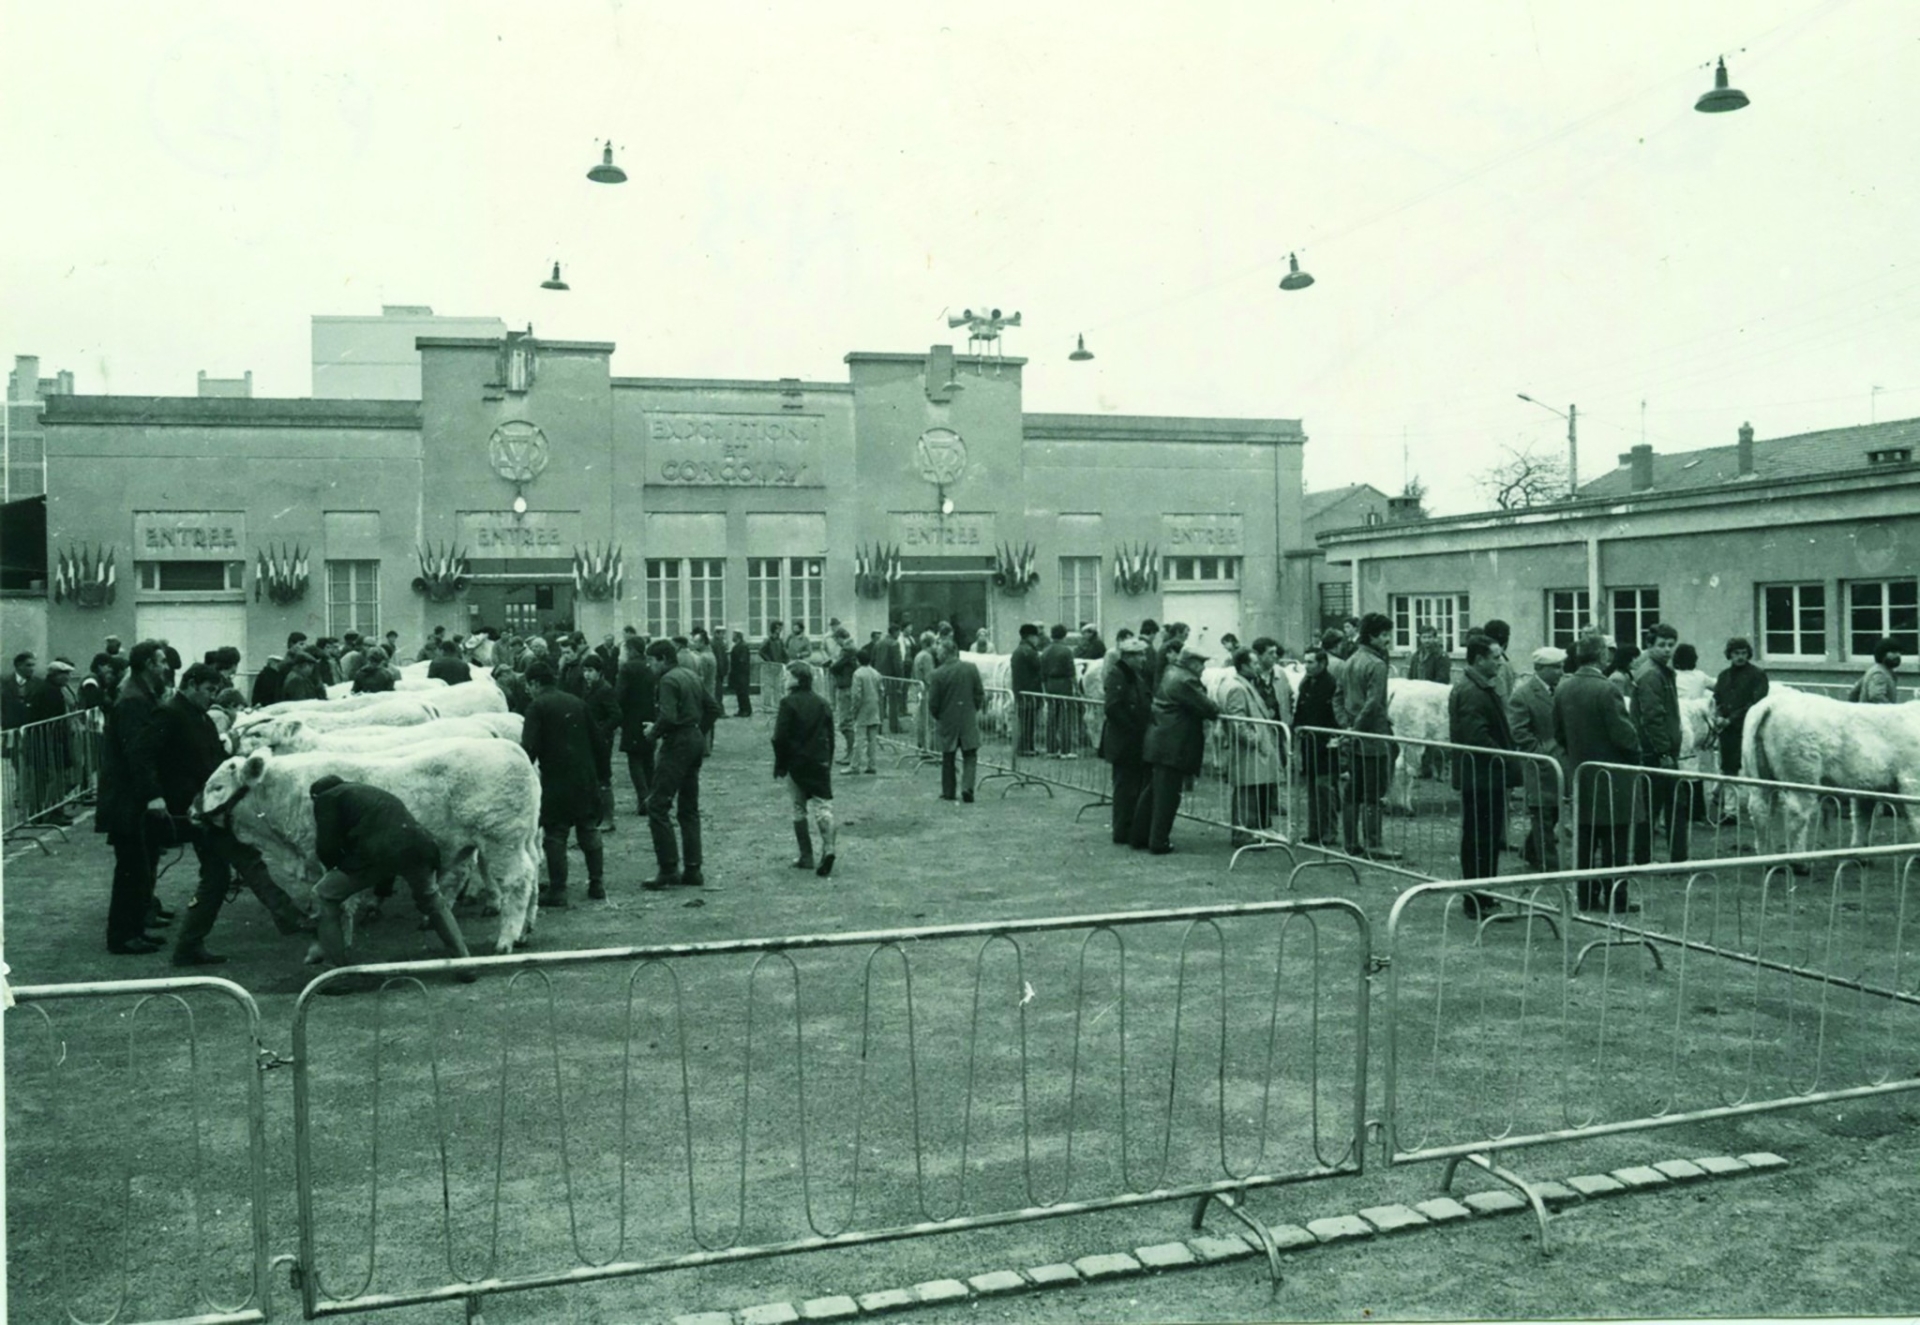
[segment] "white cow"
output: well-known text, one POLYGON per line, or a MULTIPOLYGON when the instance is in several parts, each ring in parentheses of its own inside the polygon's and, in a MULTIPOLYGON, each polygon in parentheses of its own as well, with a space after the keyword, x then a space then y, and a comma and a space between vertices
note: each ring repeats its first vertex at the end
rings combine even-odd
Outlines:
MULTIPOLYGON (((1388 715, 1395 737, 1444 742, 1450 740, 1449 684, 1437 682, 1389 676, 1388 715)), ((1387 796, 1387 804, 1397 806, 1410 816, 1413 812, 1413 787, 1426 747, 1400 743, 1387 796)))
MULTIPOLYGON (((445 689, 449 683, 428 675, 430 662, 416 662, 401 665, 400 675, 394 686, 396 692, 445 689)), ((328 702, 346 698, 353 698, 351 678, 327 686, 328 702)), ((493 668, 473 665, 469 662, 470 675, 474 681, 490 680, 493 668)))
POLYGON ((442 878, 457 878, 470 864, 477 867, 501 914, 494 952, 504 955, 531 936, 537 905, 540 785, 537 773, 518 744, 502 740, 454 740, 431 743, 403 753, 322 750, 278 756, 264 750, 228 759, 214 771, 194 805, 195 818, 230 815, 235 836, 261 850, 277 880, 316 882, 320 876, 309 788, 320 777, 331 774, 393 792, 442 849, 442 878))
MULTIPOLYGON (((1878 792, 1920 798, 1920 706, 1855 704, 1777 687, 1748 713, 1743 736, 1742 774, 1767 781, 1799 783, 1869 793, 1878 792)), ((1787 849, 1806 850, 1821 810, 1817 793, 1784 790, 1777 795, 1784 804, 1787 849)), ((1863 846, 1872 803, 1855 798, 1851 845, 1863 846)), ((1752 800, 1756 821, 1771 815, 1774 793, 1759 789, 1752 800)), ((1920 837, 1920 803, 1907 806, 1910 823, 1920 837)))
POLYGON ((261 725, 250 739, 250 749, 265 748, 281 754, 330 749, 369 753, 385 749, 408 748, 432 741, 454 739, 504 739, 520 744, 525 719, 514 713, 491 713, 478 715, 442 718, 415 725, 356 724, 331 728, 312 725, 297 716, 261 725))
POLYGON ((285 713, 277 705, 247 713, 234 722, 231 744, 238 754, 279 742, 271 733, 293 719, 322 731, 351 726, 415 726, 441 718, 506 713, 505 695, 493 684, 472 683, 446 688, 427 694, 381 694, 375 703, 327 702, 285 713))

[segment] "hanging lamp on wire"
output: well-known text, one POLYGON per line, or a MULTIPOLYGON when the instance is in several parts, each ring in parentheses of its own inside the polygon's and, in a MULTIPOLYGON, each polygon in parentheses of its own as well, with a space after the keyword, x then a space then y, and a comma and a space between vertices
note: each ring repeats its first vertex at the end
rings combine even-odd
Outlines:
POLYGON ((626 182, 627 174, 613 162, 613 150, 611 141, 607 140, 604 146, 601 161, 587 171, 587 178, 593 182, 605 184, 618 184, 626 182))
POLYGON ((1749 105, 1749 98, 1740 90, 1729 86, 1729 78, 1723 56, 1718 61, 1715 73, 1715 86, 1697 99, 1694 109, 1703 113, 1723 113, 1737 110, 1749 105))
POLYGON ((553 291, 568 291, 571 287, 562 279, 560 263, 556 261, 553 265, 551 277, 541 283, 540 288, 553 291))
POLYGON ((1279 289, 1290 291, 1302 290, 1314 284, 1314 278, 1311 274, 1301 271, 1295 254, 1289 253, 1289 273, 1279 281, 1279 289))
POLYGON ((1077 338, 1077 345, 1075 350, 1069 354, 1068 359, 1073 362, 1083 362, 1090 361, 1095 358, 1094 354, 1086 348, 1084 341, 1084 334, 1079 334, 1077 338))

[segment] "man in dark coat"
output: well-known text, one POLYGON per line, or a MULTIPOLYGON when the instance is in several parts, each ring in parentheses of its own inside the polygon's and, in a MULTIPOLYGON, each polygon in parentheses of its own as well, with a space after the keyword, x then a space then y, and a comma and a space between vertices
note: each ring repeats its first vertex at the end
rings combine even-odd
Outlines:
MULTIPOLYGON (((1569 655, 1569 665, 1577 669, 1554 690, 1553 728, 1570 770, 1574 805, 1576 868, 1588 871, 1600 855, 1606 865, 1625 865, 1628 860, 1630 831, 1633 819, 1632 787, 1615 785, 1605 771, 1587 766, 1598 763, 1633 764, 1638 756, 1638 738, 1619 690, 1599 669, 1609 647, 1603 637, 1589 634, 1578 637, 1569 655)), ((1578 886, 1578 907, 1585 911, 1626 911, 1639 909, 1627 900, 1626 881, 1582 878, 1578 886)))
POLYGON ((753 654, 741 631, 734 631, 729 652, 728 683, 736 700, 735 717, 752 717, 751 689, 753 668, 752 662, 753 654))
POLYGON ((1070 755, 1069 726, 1079 716, 1069 701, 1075 690, 1076 670, 1073 650, 1066 642, 1067 631, 1065 625, 1056 623, 1049 631, 1050 641, 1040 655, 1040 677, 1042 691, 1050 697, 1046 702, 1046 739, 1048 755, 1058 758, 1070 755))
POLYGON ((1104 721, 1099 756, 1111 765, 1111 838, 1116 845, 1130 844, 1135 809, 1150 778, 1144 752, 1144 741, 1151 718, 1152 695, 1140 665, 1148 649, 1144 640, 1131 636, 1119 643, 1116 654, 1106 660, 1104 670, 1104 721))
POLYGON ((1770 683, 1766 673, 1752 662, 1753 651, 1751 642, 1742 636, 1727 640, 1724 653, 1729 665, 1715 681, 1712 691, 1716 718, 1721 725, 1719 735, 1720 771, 1729 777, 1740 773, 1742 742, 1746 717, 1750 709, 1769 694, 1770 683))
POLYGON ((611 764, 616 732, 621 725, 622 715, 615 691, 608 678, 611 666, 596 647, 583 661, 584 682, 582 696, 596 736, 595 759, 597 826, 602 833, 615 832, 611 764))
MULTIPOLYGON (((1508 791, 1508 761, 1498 755, 1458 752, 1453 762, 1453 785, 1461 794, 1460 866, 1462 879, 1492 878, 1498 874, 1499 854, 1505 840, 1508 791)), ((1465 649, 1466 668, 1448 694, 1449 739, 1454 745, 1486 750, 1511 750, 1515 748, 1504 705, 1494 686, 1503 656, 1503 647, 1482 633, 1470 634, 1465 649)), ((1497 908, 1499 902, 1488 894, 1468 893, 1462 899, 1467 916, 1474 919, 1497 908)))
POLYGON ((647 812, 659 873, 641 886, 648 890, 704 885, 699 800, 699 773, 707 751, 707 734, 719 712, 712 689, 693 668, 682 663, 672 640, 656 640, 648 648, 648 659, 656 680, 655 718, 647 732, 656 744, 656 756, 647 804, 647 812), (680 841, 675 843, 674 818, 678 822, 680 841))
POLYGON ((168 833, 167 808, 158 775, 158 749, 161 733, 154 720, 168 676, 164 652, 158 640, 139 641, 130 652, 128 675, 112 708, 107 713, 102 740, 95 823, 95 830, 107 835, 116 860, 107 920, 107 951, 121 956, 156 952, 163 944, 145 933, 146 926, 166 923, 173 918, 154 898, 154 869, 168 833))
POLYGON ((655 716, 655 675, 647 660, 645 639, 637 635, 626 638, 624 646, 626 655, 621 663, 615 682, 615 698, 620 711, 621 750, 626 755, 629 774, 636 797, 637 813, 644 816, 652 777, 654 747, 648 729, 655 716))
POLYGON ((1296 697, 1292 716, 1307 801, 1307 827, 1303 842, 1308 845, 1333 845, 1338 839, 1340 804, 1338 774, 1329 731, 1340 726, 1335 706, 1337 680, 1329 669, 1330 655, 1324 647, 1307 649, 1305 660, 1306 671, 1296 697))
MULTIPOLYGON (((414 904, 453 958, 471 955, 447 901, 435 886, 441 865, 439 845, 414 819, 400 798, 385 790, 327 774, 310 785, 310 796, 316 831, 316 856, 328 870, 313 891, 318 904, 317 939, 330 964, 338 967, 352 964, 345 939, 344 905, 353 895, 370 888, 383 893, 397 876, 407 881, 414 904)), ((348 992, 357 986, 338 981, 328 986, 328 992, 348 992)), ((475 976, 462 972, 459 979, 470 982, 475 976)))
POLYGON ((526 679, 532 695, 524 721, 522 747, 539 770, 541 785, 540 821, 550 886, 540 899, 542 905, 565 909, 568 877, 567 839, 569 828, 574 831, 587 864, 590 900, 605 899, 602 845, 598 828, 598 776, 602 741, 583 700, 560 689, 551 666, 537 662, 528 668, 526 679))
POLYGON ((1200 679, 1207 656, 1184 646, 1164 670, 1151 704, 1151 718, 1143 745, 1144 758, 1150 766, 1149 781, 1135 807, 1129 844, 1154 854, 1171 853, 1170 835, 1186 781, 1202 770, 1205 748, 1205 722, 1219 717, 1219 708, 1207 695, 1200 679))
POLYGON ((443 639, 435 657, 428 663, 427 676, 431 679, 438 679, 452 685, 470 682, 472 678, 470 666, 461 655, 459 645, 451 639, 443 639))
POLYGON ((1679 641, 1677 628, 1663 622, 1653 627, 1652 640, 1632 678, 1633 699, 1630 716, 1639 738, 1638 762, 1649 769, 1664 770, 1647 775, 1645 793, 1635 792, 1648 801, 1643 817, 1637 814, 1632 849, 1634 864, 1650 864, 1657 821, 1666 819, 1671 861, 1678 864, 1689 858, 1690 830, 1695 784, 1675 775, 1683 744, 1677 685, 1672 660, 1679 641))
MULTIPOLYGON (((174 966, 215 965, 227 959, 207 950, 204 941, 218 917, 235 876, 265 905, 282 935, 311 931, 314 925, 271 876, 259 851, 237 839, 224 815, 192 825, 190 840, 199 866, 198 881, 171 958, 174 966)), ((209 712, 226 679, 214 667, 198 663, 184 672, 177 690, 156 709, 157 732, 156 771, 167 810, 176 825, 183 824, 207 780, 228 755, 209 712)))
POLYGON ((962 659, 952 638, 940 640, 936 649, 940 661, 927 685, 927 706, 934 737, 942 753, 941 800, 954 801, 956 790, 956 756, 959 763, 958 789, 963 803, 973 803, 975 796, 979 738, 978 714, 985 706, 985 689, 979 670, 972 662, 962 659))
POLYGON ((1392 642, 1392 619, 1380 613, 1368 613, 1358 626, 1360 643, 1337 674, 1335 707, 1344 727, 1361 737, 1342 740, 1343 763, 1348 775, 1345 800, 1344 852, 1365 859, 1396 860, 1400 855, 1383 846, 1381 804, 1387 792, 1396 751, 1392 742, 1384 739, 1394 732, 1389 715, 1389 670, 1387 656, 1392 642))
POLYGON ((901 730, 901 721, 904 716, 909 662, 903 646, 900 623, 894 622, 889 626, 885 636, 875 644, 874 666, 882 678, 882 705, 889 734, 898 734, 901 730))
POLYGON ((1024 623, 1019 626, 1019 641, 1010 657, 1010 686, 1014 696, 1016 720, 1016 756, 1031 757, 1035 755, 1036 722, 1040 716, 1038 709, 1039 701, 1027 696, 1043 691, 1039 644, 1041 630, 1037 624, 1024 623))
POLYGON ((793 868, 814 868, 818 877, 830 877, 836 858, 837 831, 833 814, 831 774, 835 740, 833 710, 813 689, 813 669, 806 660, 797 660, 786 665, 794 686, 780 701, 772 738, 775 779, 790 779, 794 834, 800 851, 793 868), (810 822, 819 830, 822 855, 816 868, 810 822))

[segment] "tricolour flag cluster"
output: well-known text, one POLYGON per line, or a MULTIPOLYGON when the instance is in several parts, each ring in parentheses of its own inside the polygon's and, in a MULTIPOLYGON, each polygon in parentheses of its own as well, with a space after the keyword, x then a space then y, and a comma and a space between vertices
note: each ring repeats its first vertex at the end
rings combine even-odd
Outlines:
POLYGON ((620 598, 624 579, 623 554, 619 547, 609 543, 597 552, 591 547, 574 547, 573 574, 576 592, 590 600, 597 601, 620 598))
POLYGON ((72 601, 83 606, 99 606, 112 602, 116 583, 115 555, 113 549, 95 550, 84 544, 56 554, 52 590, 55 603, 72 601))

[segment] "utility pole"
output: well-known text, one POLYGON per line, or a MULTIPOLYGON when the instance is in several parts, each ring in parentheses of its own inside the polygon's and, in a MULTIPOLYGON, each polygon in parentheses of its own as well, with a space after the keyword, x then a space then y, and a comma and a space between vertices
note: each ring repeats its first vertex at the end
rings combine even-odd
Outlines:
POLYGON ((1568 426, 1569 497, 1577 497, 1578 491, 1577 404, 1570 404, 1567 416, 1568 426))

